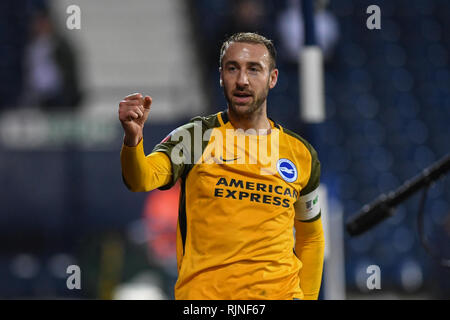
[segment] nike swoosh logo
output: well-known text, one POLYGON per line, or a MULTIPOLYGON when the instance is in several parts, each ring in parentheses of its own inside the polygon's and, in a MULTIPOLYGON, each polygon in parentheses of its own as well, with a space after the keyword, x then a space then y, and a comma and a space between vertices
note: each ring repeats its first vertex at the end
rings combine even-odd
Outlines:
POLYGON ((239 157, 232 159, 223 159, 222 155, 221 157, 220 155, 220 160, 226 162, 234 161, 240 158, 241 157, 239 157))

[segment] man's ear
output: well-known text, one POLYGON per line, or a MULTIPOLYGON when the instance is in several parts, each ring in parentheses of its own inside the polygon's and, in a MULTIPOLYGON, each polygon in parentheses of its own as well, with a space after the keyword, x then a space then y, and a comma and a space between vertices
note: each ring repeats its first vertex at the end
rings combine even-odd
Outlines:
POLYGON ((278 68, 277 70, 276 68, 271 71, 270 72, 270 76, 269 87, 270 89, 274 88, 277 82, 278 76, 278 68))
POLYGON ((223 87, 222 71, 222 70, 221 66, 219 69, 220 77, 220 79, 219 84, 220 82, 220 87, 223 87))

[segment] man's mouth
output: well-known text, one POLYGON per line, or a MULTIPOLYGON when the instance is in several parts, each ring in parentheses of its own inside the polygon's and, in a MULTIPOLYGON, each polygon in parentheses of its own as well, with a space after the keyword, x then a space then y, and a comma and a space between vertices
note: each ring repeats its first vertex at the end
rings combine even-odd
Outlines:
POLYGON ((235 99, 234 100, 239 104, 243 104, 247 103, 251 99, 252 95, 251 93, 245 92, 234 92, 233 95, 235 99))

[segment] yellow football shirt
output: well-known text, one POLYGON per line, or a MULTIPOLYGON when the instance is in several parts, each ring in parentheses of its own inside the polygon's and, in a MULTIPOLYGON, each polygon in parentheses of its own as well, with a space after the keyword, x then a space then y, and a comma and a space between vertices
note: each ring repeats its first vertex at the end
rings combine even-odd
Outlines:
POLYGON ((303 299, 303 294, 299 282, 299 271, 303 265, 294 253, 293 221, 314 221, 320 218, 317 190, 320 176, 320 163, 312 146, 301 137, 270 120, 272 128, 269 134, 264 135, 235 131, 225 111, 206 117, 196 117, 187 124, 178 128, 152 150, 150 157, 163 152, 171 161, 171 176, 163 172, 158 179, 167 182, 160 189, 168 189, 181 178, 181 188, 177 234, 178 279, 175 286, 175 299, 303 299))

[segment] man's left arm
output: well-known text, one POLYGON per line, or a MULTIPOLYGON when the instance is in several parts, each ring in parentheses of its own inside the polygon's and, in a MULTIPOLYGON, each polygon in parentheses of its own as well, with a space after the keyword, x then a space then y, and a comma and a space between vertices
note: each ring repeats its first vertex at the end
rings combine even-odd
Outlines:
POLYGON ((318 299, 321 283, 323 267, 325 241, 324 236, 321 217, 321 212, 319 195, 320 175, 321 168, 317 153, 311 145, 310 149, 311 155, 311 169, 309 179, 307 185, 301 190, 299 198, 294 204, 295 212, 295 219, 294 223, 295 231, 295 253, 302 263, 303 266, 299 273, 300 286, 304 294, 304 300, 318 299))
POLYGON ((295 233, 296 237, 295 242, 295 253, 304 266, 300 269, 299 276, 300 286, 304 294, 304 300, 317 300, 321 285, 324 256, 324 250, 325 244, 321 218, 319 218, 310 222, 302 222, 298 220, 294 220, 295 233))

